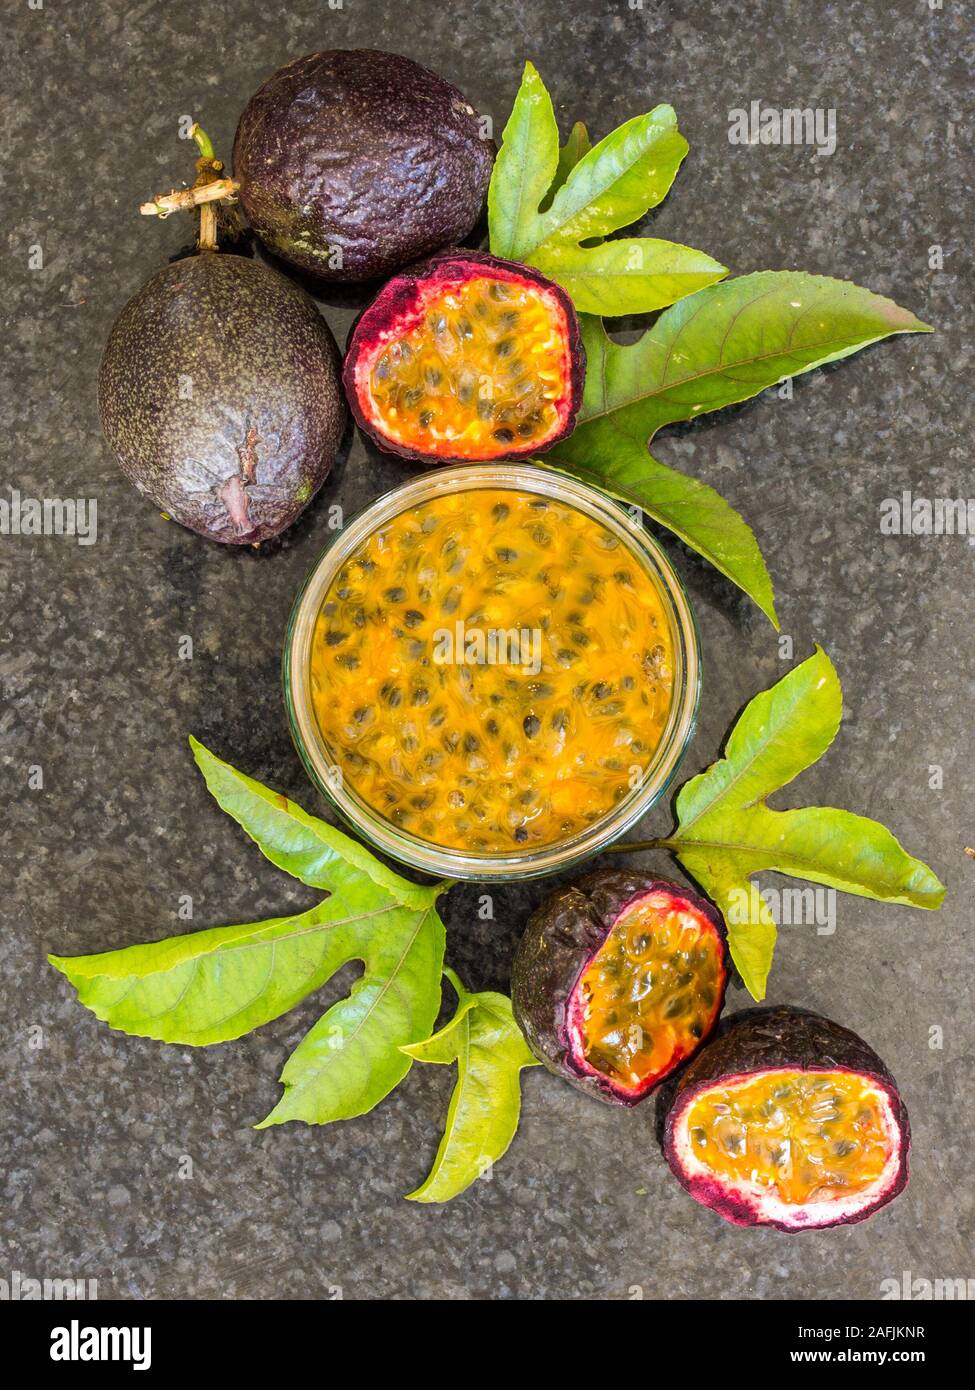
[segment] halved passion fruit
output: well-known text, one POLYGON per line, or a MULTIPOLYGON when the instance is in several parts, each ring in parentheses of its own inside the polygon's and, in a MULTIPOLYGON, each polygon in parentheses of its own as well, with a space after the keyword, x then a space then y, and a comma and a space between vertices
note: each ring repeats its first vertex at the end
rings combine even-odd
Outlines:
POLYGON ((518 457, 542 452, 571 432, 581 403, 585 364, 577 316, 566 292, 531 268, 474 251, 445 252, 390 280, 354 328, 343 371, 346 393, 358 424, 383 450, 416 460, 459 462, 518 457))
POLYGON ((602 1100, 627 1106, 636 1104, 699 1048, 714 1026, 722 1006, 727 977, 726 939, 723 921, 711 905, 679 885, 627 872, 592 873, 574 886, 558 890, 532 914, 511 972, 514 1013, 534 1054, 555 1074, 602 1100))
POLYGON ((724 1024, 716 1040, 703 1049, 678 1082, 664 1122, 663 1139, 666 1160, 690 1195, 736 1225, 771 1225, 787 1232, 859 1222, 892 1200, 908 1182, 909 1119, 893 1078, 880 1058, 854 1032, 809 1011, 783 1006, 742 1011, 724 1024))

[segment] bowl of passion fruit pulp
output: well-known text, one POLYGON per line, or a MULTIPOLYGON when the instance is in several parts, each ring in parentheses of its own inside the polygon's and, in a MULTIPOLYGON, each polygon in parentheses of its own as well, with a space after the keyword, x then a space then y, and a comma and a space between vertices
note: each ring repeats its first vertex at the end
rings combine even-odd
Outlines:
POLYGON ((693 735, 700 693, 701 675, 699 639, 694 615, 681 582, 663 551, 642 525, 642 517, 597 488, 541 465, 492 463, 460 465, 427 472, 380 497, 347 522, 315 562, 296 595, 287 628, 283 662, 284 695, 293 741, 311 781, 348 826, 378 851, 411 868, 433 876, 476 881, 520 880, 551 874, 595 856, 628 831, 667 793, 693 735), (614 536, 653 586, 668 627, 672 682, 669 706, 659 740, 627 791, 602 815, 559 840, 480 852, 469 845, 441 845, 396 824, 357 790, 330 741, 313 699, 313 649, 325 598, 340 571, 374 535, 404 513, 446 497, 485 489, 526 494, 578 511, 614 536))

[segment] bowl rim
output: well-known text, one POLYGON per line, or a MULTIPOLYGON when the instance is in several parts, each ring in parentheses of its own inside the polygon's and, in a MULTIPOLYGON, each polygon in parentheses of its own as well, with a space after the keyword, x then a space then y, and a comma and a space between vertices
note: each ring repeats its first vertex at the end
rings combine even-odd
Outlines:
POLYGON ((411 868, 436 877, 472 881, 512 881, 548 875, 595 856, 633 827, 668 791, 694 733, 701 692, 700 641, 694 612, 679 576, 658 542, 645 530, 642 513, 598 487, 535 460, 531 463, 463 463, 426 471, 390 489, 347 518, 310 567, 298 589, 287 621, 282 664, 284 698, 291 737, 308 777, 333 810, 374 849, 411 868), (670 623, 674 662, 674 683, 666 727, 640 784, 605 815, 568 839, 537 847, 500 854, 475 853, 431 843, 397 828, 346 785, 320 730, 311 700, 310 659, 313 636, 324 595, 336 572, 356 547, 382 524, 414 506, 451 493, 488 489, 530 491, 575 507, 614 531, 629 547, 657 588, 670 623))

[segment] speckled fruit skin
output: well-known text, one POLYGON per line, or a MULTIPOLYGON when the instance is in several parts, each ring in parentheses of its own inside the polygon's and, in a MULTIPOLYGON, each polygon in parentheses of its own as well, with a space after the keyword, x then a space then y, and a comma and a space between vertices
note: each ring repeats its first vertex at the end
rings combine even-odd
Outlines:
POLYGON ((726 932, 723 921, 711 904, 681 885, 629 871, 597 871, 582 878, 577 884, 560 888, 542 903, 529 920, 513 963, 511 985, 513 1012, 533 1053, 550 1071, 591 1096, 608 1103, 631 1107, 646 1098, 674 1069, 662 1075, 639 1094, 620 1094, 606 1077, 593 1075, 583 1070, 572 1052, 568 1030, 568 1005, 573 990, 624 909, 645 895, 662 890, 682 899, 711 924, 721 945, 724 972, 714 1017, 716 1022, 723 1005, 728 972, 726 932))
POLYGON ((788 1233, 860 1222, 894 1199, 907 1184, 910 1143, 909 1117, 893 1076, 878 1055, 852 1030, 807 1010, 787 1005, 741 1010, 721 1024, 712 1042, 703 1048, 675 1082, 672 1095, 661 1098, 666 1106, 661 1138, 664 1154, 677 1179, 693 1198, 738 1226, 767 1225, 788 1233), (742 1078, 779 1066, 811 1071, 842 1070, 867 1076, 888 1094, 900 1138, 899 1161, 893 1183, 857 1211, 833 1220, 798 1226, 764 1218, 759 1211, 713 1179, 687 1175, 675 1148, 675 1130, 681 1114, 700 1091, 725 1079, 742 1078))
POLYGON ((339 354, 333 336, 308 295, 275 270, 246 258, 204 251, 165 267, 127 303, 112 328, 98 376, 99 407, 104 434, 129 481, 173 519, 206 537, 227 544, 254 544, 278 534, 294 521, 323 483, 334 462, 348 420, 339 379, 339 354))
POLYGON ((481 118, 458 90, 431 71, 404 57, 375 50, 335 50, 310 54, 276 71, 250 99, 238 123, 233 152, 233 167, 244 211, 256 233, 273 252, 306 270, 330 280, 359 281, 388 274, 433 251, 465 238, 482 211, 495 156, 494 142, 481 137, 481 118))
POLYGON ((401 313, 410 311, 422 287, 451 279, 459 269, 471 279, 486 272, 504 281, 533 284, 552 292, 565 313, 570 367, 567 397, 560 427, 544 443, 534 442, 522 448, 484 454, 485 459, 515 459, 541 454, 572 433, 582 401, 587 363, 577 313, 567 293, 533 268, 481 252, 462 249, 441 252, 390 280, 358 318, 351 333, 342 372, 344 390, 357 426, 382 450, 415 462, 433 465, 472 461, 442 453, 431 454, 395 441, 383 434, 369 415, 356 378, 360 357, 401 313))

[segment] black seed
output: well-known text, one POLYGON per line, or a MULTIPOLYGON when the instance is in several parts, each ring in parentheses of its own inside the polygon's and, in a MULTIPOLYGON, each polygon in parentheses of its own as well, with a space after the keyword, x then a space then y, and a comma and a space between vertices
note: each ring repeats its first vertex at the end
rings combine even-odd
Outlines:
POLYGON ((421 412, 418 421, 420 428, 427 428, 432 422, 434 418, 434 413, 428 410, 421 412))
POLYGON ((497 301, 506 301, 509 297, 509 291, 506 285, 498 281, 494 281, 489 288, 489 293, 491 297, 497 301))
POLYGON ((496 356, 504 358, 511 356, 515 349, 516 345, 514 338, 507 338, 501 340, 495 344, 494 352, 496 356))
POLYGON ((399 706, 402 701, 402 690, 397 686, 387 682, 380 689, 380 698, 388 705, 394 708, 399 706))
POLYGON ((528 438, 532 436, 534 432, 532 427, 526 423, 523 423, 518 426, 518 435, 523 438, 528 438))
POLYGON ((515 438, 513 431, 506 427, 502 427, 493 431, 493 437, 499 442, 505 444, 510 444, 515 438))
POLYGON ((404 403, 409 407, 415 406, 422 401, 424 394, 422 388, 414 387, 407 390, 404 394, 404 403))
POLYGON ((358 723, 363 723, 373 714, 373 707, 366 705, 357 708, 353 713, 354 720, 358 723))
POLYGON ((492 509, 492 517, 497 523, 507 518, 510 513, 510 507, 504 503, 497 503, 492 509))
POLYGON ((563 732, 568 728, 569 718, 567 711, 563 710, 558 710, 552 715, 550 723, 552 728, 559 732, 563 732))
POLYGON ((335 630, 329 630, 326 635, 326 645, 332 647, 340 645, 348 639, 348 633, 335 630))
POLYGON ((508 547, 500 547, 495 550, 496 558, 503 563, 510 563, 517 559, 517 551, 508 547))
POLYGON ((485 728, 489 735, 493 736, 497 736, 499 732, 499 727, 496 720, 492 717, 486 721, 485 728))
POLYGON ((514 837, 515 841, 522 843, 526 842, 528 838, 528 830, 523 826, 518 826, 514 832, 514 837))
POLYGON ((473 334, 473 328, 468 319, 459 319, 457 322, 457 331, 462 338, 470 338, 473 334))
POLYGON ((359 669, 359 658, 353 653, 345 652, 347 653, 340 653, 336 658, 336 663, 346 669, 351 670, 359 669))
POLYGON ((439 369, 432 367, 428 367, 424 375, 427 384, 431 387, 435 387, 440 385, 443 379, 442 374, 439 369))
POLYGON ((404 620, 407 626, 411 628, 416 626, 424 620, 423 613, 415 609, 408 609, 404 615, 404 620))
POLYGON ((404 588, 400 587, 391 587, 385 591, 384 596, 390 603, 399 603, 404 601, 406 597, 406 592, 404 588))
POLYGON ((528 714, 523 721, 523 728, 527 737, 532 738, 539 732, 541 725, 539 718, 533 714, 528 714))
POLYGON ((593 688, 592 692, 595 699, 602 700, 609 696, 612 692, 612 686, 604 682, 598 682, 593 688))
POLYGON ((476 752, 480 747, 480 739, 474 734, 469 732, 464 735, 463 742, 464 751, 470 753, 476 752))

